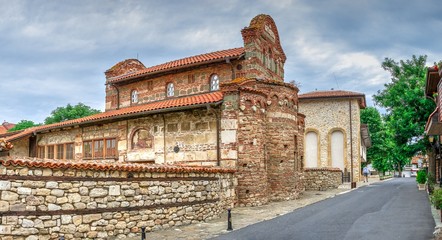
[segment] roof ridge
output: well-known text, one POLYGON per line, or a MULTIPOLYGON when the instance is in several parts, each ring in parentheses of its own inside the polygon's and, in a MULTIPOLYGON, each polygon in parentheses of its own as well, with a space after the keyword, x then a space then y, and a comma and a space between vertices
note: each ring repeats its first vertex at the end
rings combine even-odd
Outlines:
POLYGON ((229 57, 239 56, 245 52, 245 47, 236 47, 238 48, 233 48, 206 53, 190 56, 174 60, 144 68, 138 71, 130 73, 125 74, 111 78, 107 81, 112 82, 116 82, 120 81, 145 74, 150 73, 158 72, 159 71, 171 69, 176 67, 180 67, 193 64, 221 59, 229 57))
POLYGON ((79 169, 103 171, 113 170, 117 170, 133 172, 160 172, 183 173, 188 173, 192 172, 201 173, 233 173, 237 170, 229 168, 216 167, 206 166, 202 167, 165 165, 153 164, 129 163, 131 162, 117 163, 119 162, 113 163, 89 162, 80 160, 73 160, 71 161, 67 160, 35 159, 23 158, 0 158, 0 164, 6 166, 14 165, 15 166, 38 167, 57 169, 64 169, 68 168, 73 169, 79 169))
POLYGON ((6 137, 6 140, 10 141, 27 135, 37 131, 44 131, 58 128, 69 127, 75 125, 79 125, 84 123, 98 121, 121 116, 124 116, 146 112, 177 107, 181 107, 218 102, 223 99, 223 93, 219 91, 214 92, 207 92, 199 94, 183 96, 181 97, 166 99, 118 109, 99 113, 92 115, 76 119, 46 125, 38 126, 26 129, 22 132, 6 137))

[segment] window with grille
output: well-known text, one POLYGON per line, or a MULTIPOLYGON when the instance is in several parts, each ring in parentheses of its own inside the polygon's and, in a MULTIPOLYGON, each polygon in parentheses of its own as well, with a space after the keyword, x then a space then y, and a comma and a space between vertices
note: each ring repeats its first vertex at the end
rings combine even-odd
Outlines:
POLYGON ((92 141, 87 141, 83 142, 83 157, 86 158, 92 158, 92 141))
POLYGON ((217 74, 213 74, 210 79, 210 87, 211 91, 215 91, 219 90, 219 85, 220 81, 219 80, 219 76, 217 74))
POLYGON ((175 92, 174 85, 173 83, 169 83, 167 86, 167 91, 166 89, 167 93, 167 97, 173 97, 174 95, 174 90, 175 92))
POLYGON ((137 90, 133 90, 131 94, 131 103, 138 103, 138 92, 137 90))
POLYGON ((49 145, 51 146, 47 146, 47 158, 50 159, 54 159, 54 145, 49 145))
POLYGON ((106 139, 106 149, 105 154, 106 152, 106 158, 112 158, 117 156, 116 145, 116 139, 106 139))
POLYGON ((64 159, 64 145, 62 144, 60 144, 56 146, 57 148, 56 155, 56 159, 64 159))
POLYGON ((65 149, 66 155, 65 159, 74 159, 74 144, 72 143, 69 143, 65 144, 65 149))
POLYGON ((115 138, 112 138, 108 139, 97 139, 83 142, 83 158, 90 159, 97 159, 114 158, 118 156, 117 151, 117 145, 116 140, 115 138))
POLYGON ((38 149, 38 156, 39 158, 43 158, 47 157, 45 155, 45 150, 46 146, 39 146, 38 149))
POLYGON ((94 140, 94 158, 101 158, 103 157, 104 145, 104 140, 94 140))

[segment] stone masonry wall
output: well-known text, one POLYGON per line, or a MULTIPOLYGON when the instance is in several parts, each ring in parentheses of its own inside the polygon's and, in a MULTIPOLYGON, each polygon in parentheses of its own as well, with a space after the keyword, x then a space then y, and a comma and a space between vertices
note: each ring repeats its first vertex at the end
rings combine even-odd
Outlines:
POLYGON ((267 166, 270 195, 270 200, 284 200, 297 198, 303 188, 301 180, 301 176, 296 168, 299 165, 300 159, 296 153, 299 148, 297 140, 298 131, 297 108, 297 92, 290 88, 281 86, 268 85, 270 94, 269 95, 266 117, 267 117, 267 125, 265 141, 266 141, 268 157, 267 166))
POLYGON ((265 107, 265 99, 263 96, 248 92, 241 92, 239 97, 238 128, 238 170, 237 174, 238 180, 238 185, 237 192, 240 206, 245 205, 259 205, 267 203, 269 199, 269 195, 270 191, 267 179, 268 174, 265 160, 266 152, 265 148, 266 144, 265 140, 266 136, 265 107))
MULTIPOLYGON (((291 85, 285 85, 279 82, 250 79, 238 79, 229 84, 223 85, 222 89, 226 95, 222 113, 221 134, 221 141, 224 152, 237 152, 237 174, 238 182, 237 193, 239 206, 248 206, 264 204, 272 200, 282 200, 296 198, 303 189, 302 183, 301 162, 302 152, 298 148, 302 145, 298 138, 298 108, 297 89, 291 85), (232 123, 227 130, 227 122, 232 123)), ((220 154, 224 162, 224 154, 220 154)))
MULTIPOLYGON (((214 166, 218 165, 217 156, 217 120, 215 114, 205 109, 196 109, 192 110, 162 114, 156 114, 144 117, 109 123, 84 127, 79 127, 68 129, 61 131, 58 130, 40 134, 38 135, 37 146, 44 146, 68 143, 74 143, 75 160, 79 160, 83 159, 83 141, 110 138, 115 138, 117 142, 118 157, 114 159, 105 159, 106 162, 151 162, 160 164, 164 163, 171 164, 180 164, 214 166), (141 130, 144 136, 139 138, 145 143, 140 147, 134 146, 141 130), (148 145, 145 141, 149 141, 148 145)), ((23 139, 22 141, 18 141, 12 151, 14 156, 28 156, 28 139, 23 139)), ((103 161, 103 159, 87 159, 96 161, 98 160, 103 161)))
POLYGON ((299 105, 299 112, 306 115, 305 122, 305 135, 310 131, 317 131, 319 140, 319 163, 321 164, 316 167, 331 167, 330 140, 330 135, 334 128, 343 131, 345 139, 344 166, 350 173, 351 165, 351 156, 353 156, 352 162, 353 160, 354 181, 360 181, 360 175, 360 108, 357 99, 351 99, 352 113, 352 132, 350 133, 349 108, 349 99, 329 99, 327 98, 323 100, 302 100, 299 105), (351 155, 350 144, 353 144, 353 151, 351 155), (350 140, 350 134, 352 134, 352 143, 350 140))
POLYGON ((13 142, 13 147, 9 152, 10 155, 13 156, 23 156, 23 153, 26 153, 26 157, 28 155, 29 151, 29 140, 26 138, 24 138, 13 142))
POLYGON ((342 173, 340 169, 334 168, 306 168, 304 172, 304 182, 305 190, 318 190, 323 191, 329 189, 336 189, 342 182, 342 173))
POLYGON ((217 217, 227 209, 233 206, 235 195, 234 189, 236 182, 232 170, 216 168, 192 168, 159 166, 159 165, 150 166, 138 164, 95 164, 80 162, 68 162, 2 159, 0 167, 0 239, 6 240, 27 239, 57 239, 63 235, 66 239, 103 239, 113 236, 120 238, 132 236, 140 232, 140 227, 145 227, 149 231, 208 220, 217 217))

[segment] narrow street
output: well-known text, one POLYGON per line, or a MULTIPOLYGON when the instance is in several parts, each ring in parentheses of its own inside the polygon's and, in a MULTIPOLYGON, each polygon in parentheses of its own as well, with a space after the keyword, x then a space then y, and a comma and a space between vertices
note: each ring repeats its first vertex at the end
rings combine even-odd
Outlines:
POLYGON ((295 239, 334 240, 374 239, 378 240, 387 239, 400 239, 421 240, 432 239, 432 233, 434 229, 434 221, 431 214, 426 192, 417 190, 415 178, 402 178, 378 183, 356 189, 349 193, 343 194, 330 199, 319 202, 274 219, 258 223, 245 228, 214 238, 218 240, 248 239, 252 240, 267 239, 295 239))

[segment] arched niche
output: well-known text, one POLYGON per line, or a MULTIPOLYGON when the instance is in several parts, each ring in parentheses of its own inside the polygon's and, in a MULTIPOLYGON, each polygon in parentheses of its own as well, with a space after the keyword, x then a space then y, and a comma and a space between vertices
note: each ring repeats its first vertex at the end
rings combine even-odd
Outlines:
POLYGON ((152 149, 154 146, 154 138, 153 136, 148 129, 144 128, 138 128, 133 131, 133 132, 131 136, 131 150, 148 149, 152 149))

